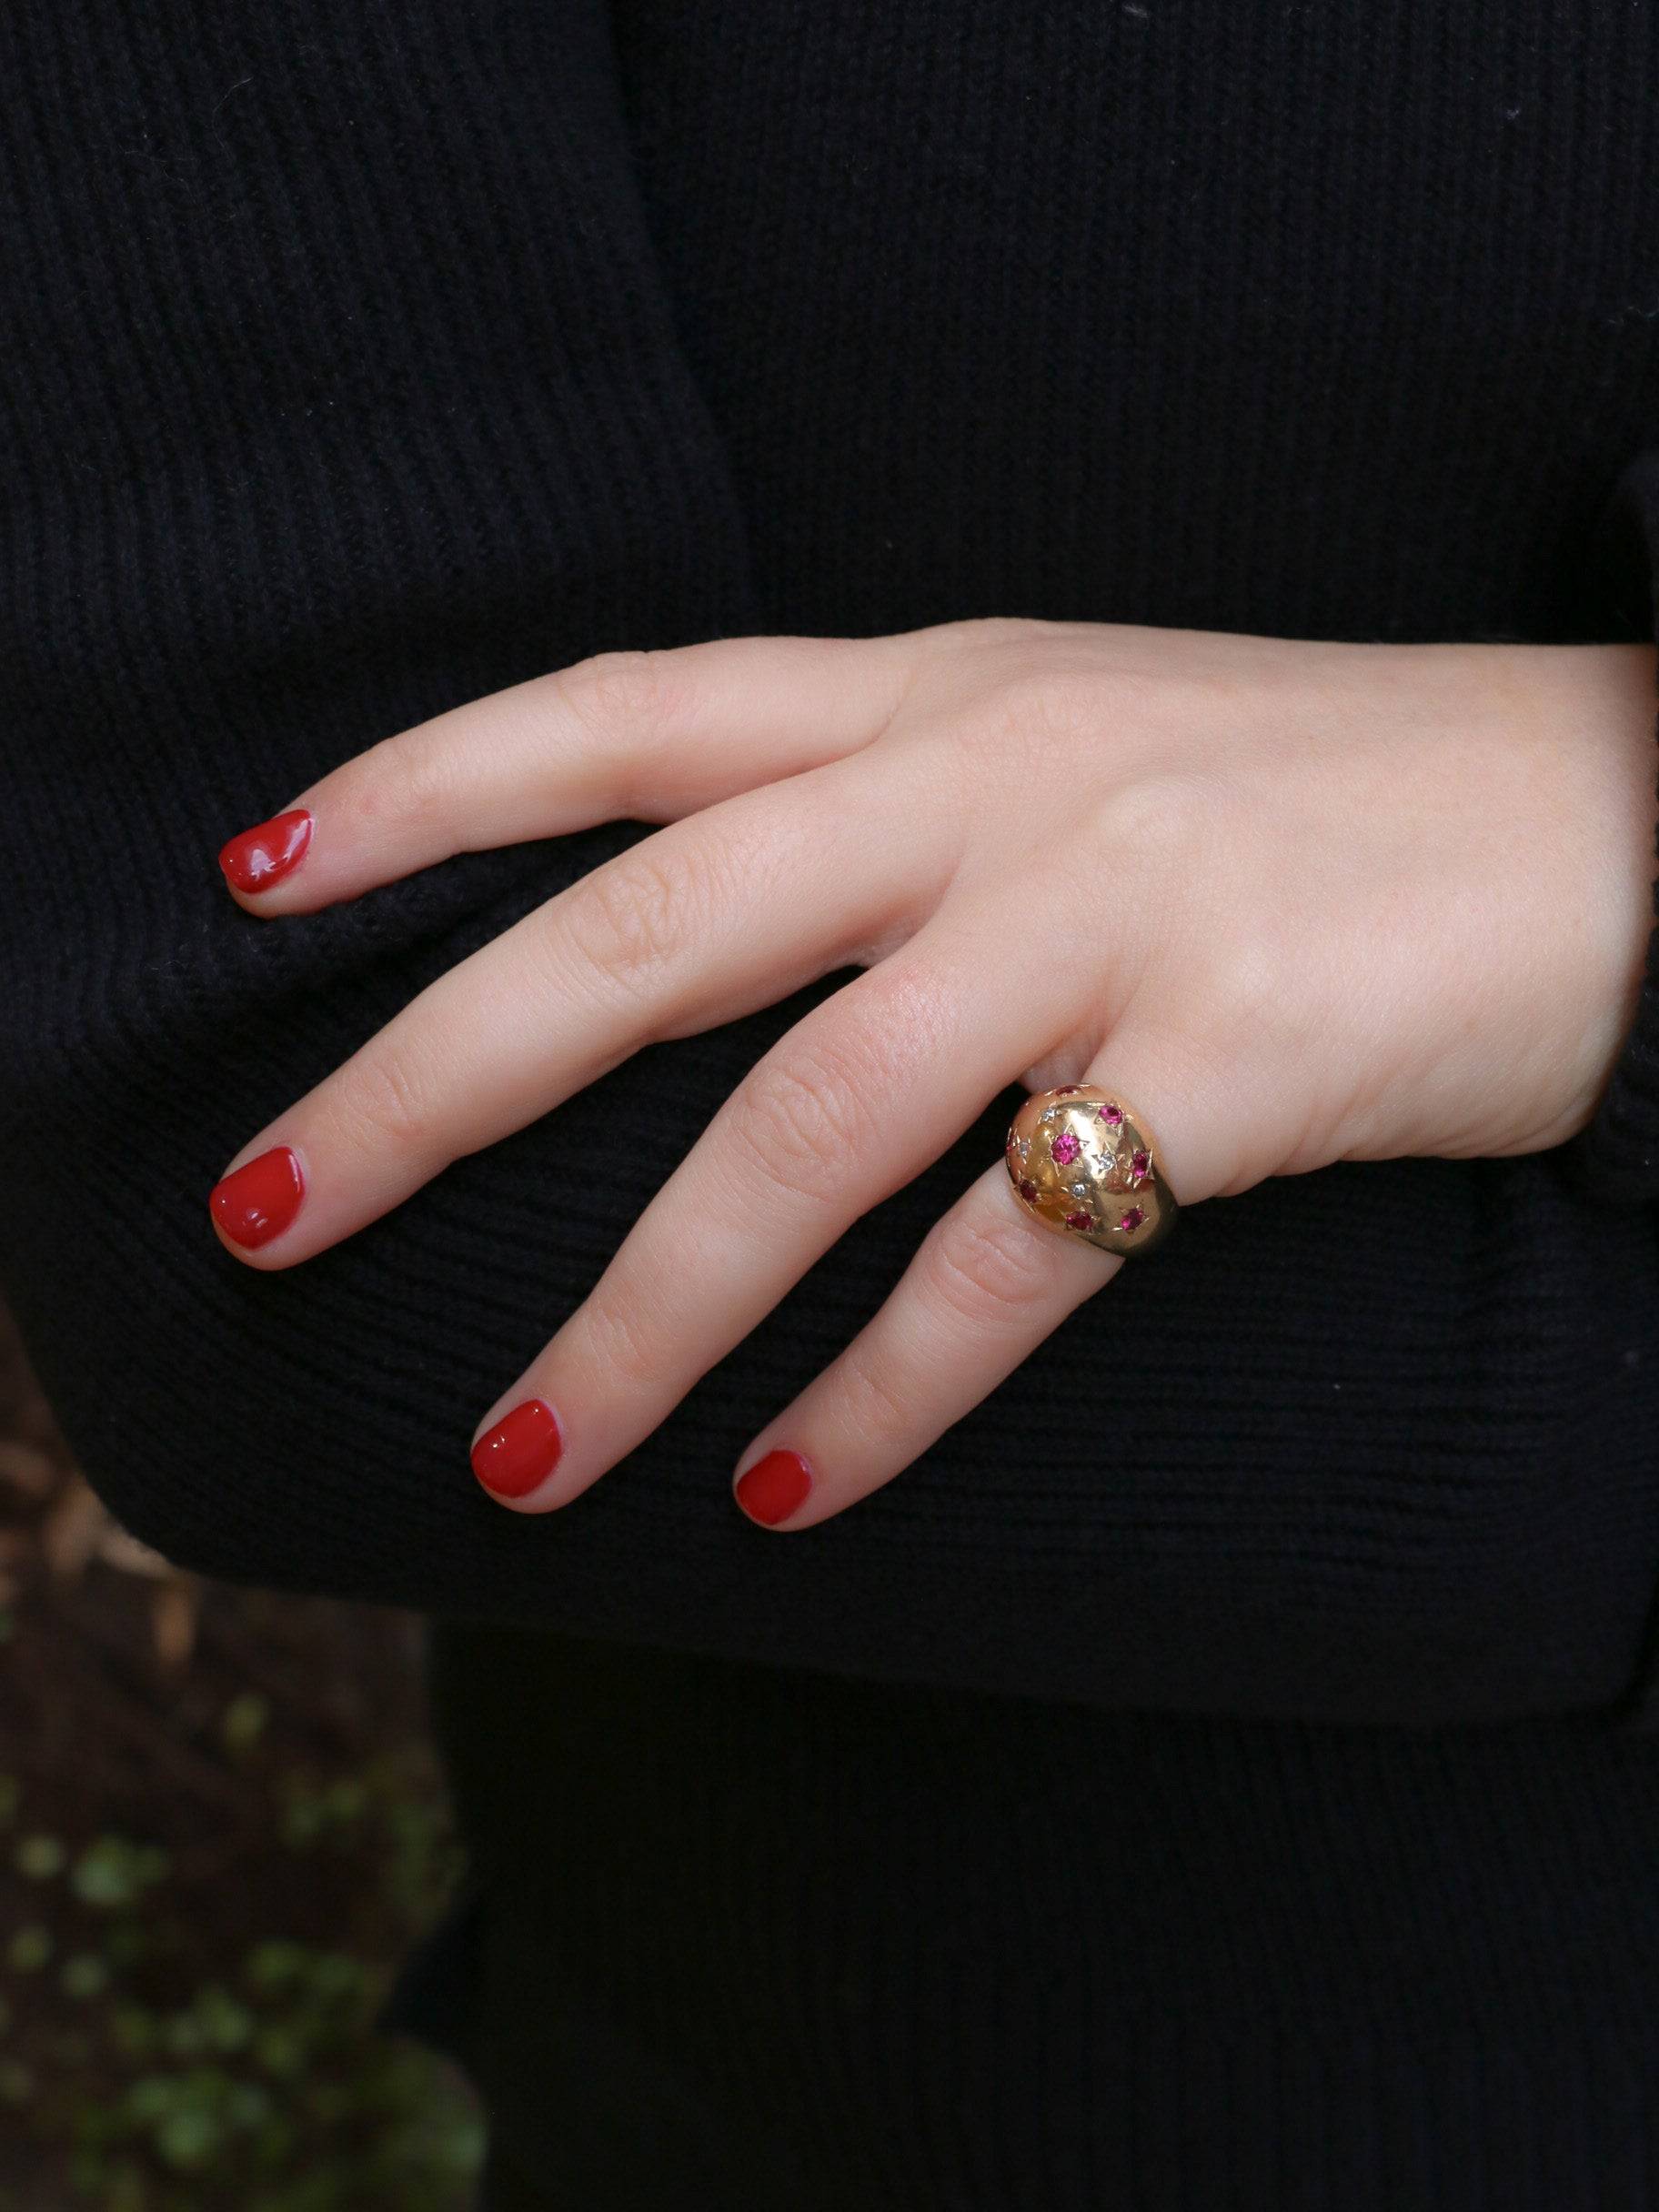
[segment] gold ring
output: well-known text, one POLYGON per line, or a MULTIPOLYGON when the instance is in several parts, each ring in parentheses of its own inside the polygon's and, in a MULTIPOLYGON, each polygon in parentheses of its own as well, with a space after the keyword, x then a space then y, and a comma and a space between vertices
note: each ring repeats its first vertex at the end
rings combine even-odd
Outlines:
POLYGON ((1159 1165, 1145 1121, 1115 1092, 1091 1084, 1072 1083, 1034 1094, 1021 1106, 1009 1131, 1004 1159, 1016 1196, 1028 1212, 1056 1233, 1091 1243, 1105 1252, 1139 1256, 1164 1239, 1180 1210, 1159 1165))

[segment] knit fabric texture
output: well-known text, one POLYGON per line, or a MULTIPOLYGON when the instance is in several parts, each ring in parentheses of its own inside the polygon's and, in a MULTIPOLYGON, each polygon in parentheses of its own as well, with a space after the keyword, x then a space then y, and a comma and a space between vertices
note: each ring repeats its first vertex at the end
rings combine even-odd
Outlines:
POLYGON ((1659 2034, 1650 2000, 1659 1943, 1652 1738, 1563 1721, 1413 1731, 1130 1714, 809 1674, 512 1632, 442 1628, 436 1642, 436 1707, 460 1813, 474 1841, 471 1880, 449 1923, 410 1968, 387 2017, 458 2056, 487 2089, 500 2177, 480 2212, 637 2212, 672 2203, 762 2212, 1651 2212, 1659 2152, 1659 2034))
POLYGON ((589 1162, 681 1153, 767 1044, 842 977, 708 1036, 655 1047, 302 1269, 256 1273, 216 1246, 204 1200, 230 1153, 454 962, 641 832, 630 824, 456 860, 331 911, 267 926, 227 901, 216 848, 381 735, 591 651, 759 631, 871 634, 993 612, 1384 641, 1648 638, 1659 423, 1659 20, 1654 9, 924 0, 708 8, 670 0, 259 1, 17 10, 0 90, 7 345, 1 358, 0 1271, 74 1447, 118 1514, 176 1559, 227 1576, 732 1658, 1162 1712, 1335 1722, 1446 1723, 1579 1714, 1652 1721, 1647 1628, 1659 1563, 1659 979, 1587 1141, 1525 1159, 1342 1164, 1188 1210, 1171 1243, 1092 1302, 899 1482, 800 1542, 760 1538, 730 1504, 737 1453, 876 1309, 931 1221, 1000 1149, 1012 1096, 850 1234, 638 1451, 567 1512, 529 1521, 492 1506, 466 1467, 474 1422, 588 1291, 649 1191, 589 1162))

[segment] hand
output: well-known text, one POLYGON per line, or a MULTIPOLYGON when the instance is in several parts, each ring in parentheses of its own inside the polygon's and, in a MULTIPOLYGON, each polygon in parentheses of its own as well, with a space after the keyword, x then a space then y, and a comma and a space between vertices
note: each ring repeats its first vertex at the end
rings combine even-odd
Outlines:
MULTIPOLYGON (((453 969, 238 1153, 212 1208, 226 1247, 257 1268, 289 1267, 386 1212, 454 1160, 525 1125, 644 1045, 721 1024, 848 965, 860 970, 765 1055, 648 1204, 591 1293, 481 1423, 474 1467, 505 1503, 530 1512, 567 1503, 645 1437, 857 1218, 936 1159, 1009 1083, 1106 1082, 1147 1117, 1167 1181, 1183 1205, 1341 1160, 1523 1153, 1563 1142, 1588 1121, 1633 1015, 1652 914, 1654 652, 1642 647, 1373 646, 997 618, 867 639, 759 637, 592 659, 376 744, 225 850, 225 870, 250 913, 309 912, 455 854, 626 818, 663 824, 453 969)), ((739 1499, 766 1523, 809 1527, 885 1483, 978 1402, 1122 1264, 1029 1218, 997 1158, 930 1233, 887 1304, 740 1458, 739 1499)))

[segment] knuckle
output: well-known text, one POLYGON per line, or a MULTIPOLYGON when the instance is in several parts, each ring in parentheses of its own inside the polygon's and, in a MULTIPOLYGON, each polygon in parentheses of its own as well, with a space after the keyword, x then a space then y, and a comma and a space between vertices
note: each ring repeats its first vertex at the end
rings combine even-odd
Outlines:
POLYGON ((683 663, 677 660, 671 649, 635 649, 603 651, 557 673, 558 687, 569 710, 607 747, 648 745, 664 728, 674 724, 688 691, 683 663))
POLYGON ((589 1356, 604 1379, 600 1385, 602 1393, 608 1383, 618 1384, 628 1394, 649 1396, 660 1389, 664 1369, 661 1342, 653 1342, 647 1325, 646 1312, 637 1299, 622 1294, 601 1294, 596 1292, 589 1299, 582 1319, 589 1356))
POLYGON ((1027 744, 1074 739, 1081 730, 1097 727, 1102 718, 1103 699, 1102 683, 1098 671, 1064 664, 1051 663, 1035 667, 1028 665, 1010 680, 1000 695, 1004 729, 1027 744))
POLYGON ((960 618, 945 627, 945 631, 929 634, 946 635, 951 641, 968 645, 1029 649, 1032 644, 1062 630, 1066 625, 1045 618, 991 614, 960 618))
POLYGON ((855 1342, 842 1354, 838 1379, 842 1423, 859 1440, 860 1448, 903 1443, 916 1426, 915 1408, 900 1396, 900 1375, 875 1349, 864 1349, 855 1342))
POLYGON ((377 1049, 352 1070, 349 1086, 341 1101, 340 1114, 350 1143, 367 1151, 420 1158, 430 1149, 436 1120, 424 1080, 408 1054, 397 1050, 377 1049))
POLYGON ((859 1063, 860 1055, 820 1042, 811 1047, 799 1041, 788 1053, 760 1064, 734 1095, 732 1131, 743 1162, 764 1185, 781 1189, 792 1196, 822 1202, 842 1190, 872 1130, 873 1115, 867 1100, 880 1095, 859 1063))
POLYGON ((1102 721, 1103 702, 1100 679, 1064 662, 1034 659, 1028 647, 993 647, 995 659, 1007 661, 956 725, 956 733, 968 759, 1004 786, 1011 768, 1021 773, 1043 776, 1053 774, 1055 757, 1085 739, 1092 746, 1102 721))
POLYGON ((575 889, 564 924, 579 959, 608 980, 645 994, 652 990, 676 963, 711 904, 713 862, 696 847, 654 836, 599 868, 575 889))
POLYGON ((1052 1277, 1031 1226, 1010 1212, 1007 1220, 965 1207, 946 1216, 931 1232, 923 1253, 929 1289, 949 1311, 970 1323, 1024 1321, 1047 1300, 1052 1287, 1052 1277))
POLYGON ((1232 822, 1224 798, 1203 775, 1180 769, 1131 776, 1101 797, 1080 823, 1075 855, 1091 880, 1113 886, 1120 963, 1125 974, 1152 963, 1184 967, 1206 929, 1213 934, 1210 906, 1193 895, 1194 885, 1225 882, 1238 875, 1238 844, 1229 842, 1232 822))
POLYGON ((439 817, 453 809, 457 789, 457 754, 453 743, 424 732, 413 734, 397 747, 397 770, 393 779, 393 798, 400 815, 419 820, 439 817))
POLYGON ((1212 835, 1220 797, 1209 779, 1199 773, 1167 771, 1133 777, 1113 790, 1106 810, 1111 840, 1121 851, 1162 860, 1177 856, 1185 866, 1212 835))
POLYGON ((455 813, 459 792, 459 761, 454 741, 424 728, 386 739, 369 749, 356 766, 347 803, 352 812, 366 821, 385 822, 400 828, 447 821, 455 813))

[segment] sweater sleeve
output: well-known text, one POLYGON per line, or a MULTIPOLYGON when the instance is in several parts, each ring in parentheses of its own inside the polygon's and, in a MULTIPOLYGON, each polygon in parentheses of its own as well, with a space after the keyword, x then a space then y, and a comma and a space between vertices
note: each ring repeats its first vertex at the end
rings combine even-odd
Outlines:
MULTIPOLYGON (((1588 1127, 1559 1152, 1571 1188, 1594 1207, 1652 1209, 1659 1202, 1659 877, 1657 870, 1654 892, 1655 919, 1634 1020, 1603 1097, 1588 1127)), ((1639 455, 1622 473, 1607 508, 1601 537, 1620 610, 1628 612, 1632 630, 1644 626, 1659 633, 1659 449, 1639 455)), ((1621 1724, 1638 1731, 1659 1730, 1659 1606, 1654 1603, 1632 1684, 1620 1710, 1621 1724)))
MULTIPOLYGON (((1651 937, 1635 1015, 1605 1091, 1588 1126, 1563 1150, 1563 1164, 1578 1191, 1593 1202, 1614 1205, 1651 1205, 1659 1201, 1659 837, 1656 830, 1654 899, 1655 929, 1651 937)), ((1607 511, 1602 544, 1609 560, 1615 591, 1630 605, 1633 629, 1659 630, 1659 450, 1639 456, 1621 475, 1607 511)), ((1659 793, 1659 752, 1655 749, 1655 789, 1659 793)))
MULTIPOLYGON (((137 9, 25 10, 0 90, 7 162, 0 624, 0 1273, 70 1444, 118 1516, 183 1564, 237 1580, 784 1664, 1126 1706, 1408 1723, 1614 1712, 1631 1691, 1659 1565, 1659 1242, 1650 1207, 1591 1205, 1545 1158, 1341 1166, 1190 1210, 1168 1246, 1085 1307, 900 1481, 802 1540, 760 1537, 730 1503, 738 1453, 874 1311, 937 1216, 1001 1148, 1006 1095, 932 1168, 864 1218, 630 1458, 563 1513, 504 1514, 466 1465, 475 1418, 588 1292, 648 1195, 760 1053, 836 979, 708 1036, 654 1047, 300 1269, 266 1274, 237 1264, 210 1234, 205 1197, 232 1151, 456 962, 638 833, 630 825, 456 860, 336 910, 268 926, 229 903, 213 860, 221 840, 383 733, 604 646, 666 644, 761 628, 749 510, 686 356, 618 117, 603 7, 156 4, 137 9)), ((1051 516, 963 532, 946 506, 908 517, 920 567, 949 532, 986 560, 958 611, 1019 608, 1031 548, 1099 578, 1147 541, 1168 565, 1141 580, 1148 605, 1185 604, 1184 539, 1081 497, 1051 516)), ((833 498, 865 418, 806 397, 789 432, 830 512, 775 558, 885 579, 881 546, 833 498)), ((829 236, 815 202, 796 212, 800 253, 829 236)), ((932 404, 899 377, 882 406, 932 404)), ((1012 407, 988 431, 1020 455, 1012 407)))

